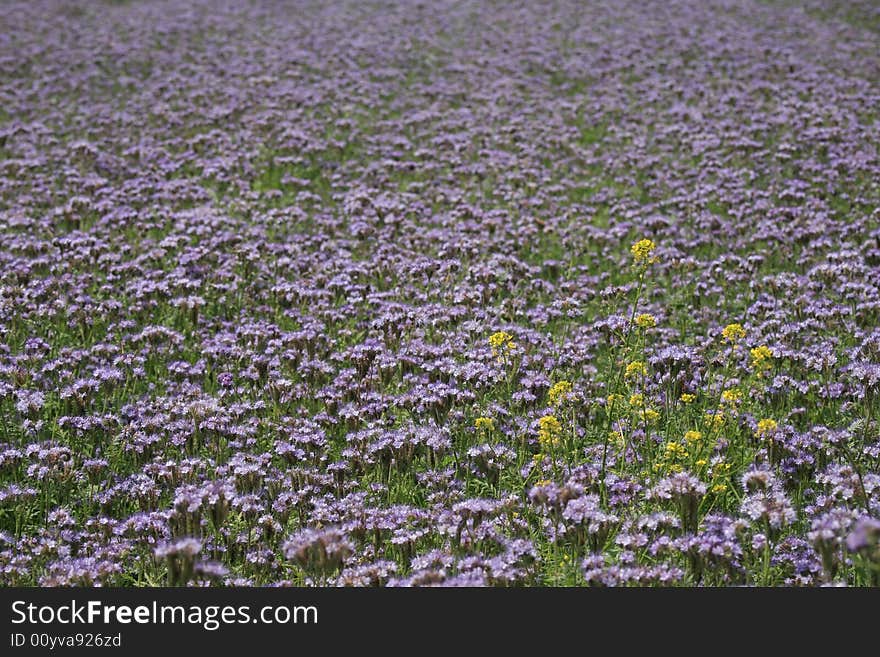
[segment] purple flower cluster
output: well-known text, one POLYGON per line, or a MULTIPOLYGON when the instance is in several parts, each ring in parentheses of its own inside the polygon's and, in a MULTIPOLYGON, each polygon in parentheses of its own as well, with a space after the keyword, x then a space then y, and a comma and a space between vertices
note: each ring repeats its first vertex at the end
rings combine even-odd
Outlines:
POLYGON ((210 0, 115 3, 7 2, 0 51, 0 586, 244 585, 404 586, 880 584, 880 91, 880 19, 871 1, 793 3, 717 0, 502 3, 467 1, 304 3, 295 10, 267 1, 210 0))

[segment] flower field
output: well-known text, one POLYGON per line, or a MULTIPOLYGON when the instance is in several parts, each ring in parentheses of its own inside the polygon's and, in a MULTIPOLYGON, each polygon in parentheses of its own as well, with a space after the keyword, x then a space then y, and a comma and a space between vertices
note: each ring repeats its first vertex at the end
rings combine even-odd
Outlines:
POLYGON ((870 0, 476 1, 29 1, 3 3, 0 34, 0 586, 880 586, 880 8, 870 0))

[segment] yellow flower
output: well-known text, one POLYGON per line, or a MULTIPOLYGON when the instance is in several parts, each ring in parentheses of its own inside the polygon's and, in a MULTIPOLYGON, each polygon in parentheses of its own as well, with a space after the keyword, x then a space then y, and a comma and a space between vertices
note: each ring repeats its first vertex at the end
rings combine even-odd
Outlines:
POLYGON ((563 380, 553 385, 548 392, 548 399, 551 405, 555 407, 562 403, 571 394, 573 387, 569 381, 563 380))
POLYGON ((541 487, 546 486, 552 483, 551 480, 547 479, 543 479, 536 481, 536 487, 541 487))
POLYGON ((656 248, 656 244, 652 240, 646 239, 642 239, 632 245, 631 250, 634 262, 638 264, 646 263, 651 264, 657 261, 657 258, 651 255, 656 248))
POLYGON ((634 361, 626 365, 625 372, 625 378, 632 379, 642 376, 647 376, 647 367, 642 361, 634 361))
POLYGON ((635 320, 636 325, 640 328, 645 329, 652 328, 656 326, 657 322, 655 317, 650 314, 644 313, 637 316, 635 320))
POLYGON ((552 415, 541 416, 539 420, 539 426, 540 430, 558 433, 562 429, 561 425, 556 417, 552 415))
POLYGON ((635 408, 641 408, 644 404, 644 398, 643 394, 639 393, 635 393, 630 396, 629 401, 629 405, 635 408))
POLYGON ((749 350, 752 357, 753 366, 756 363, 760 363, 766 360, 772 359, 773 353, 771 349, 765 345, 760 346, 749 350))
POLYGON ((712 412, 710 411, 706 413, 706 419, 710 426, 714 430, 720 430, 724 426, 726 419, 724 414, 722 411, 712 412))
POLYGON ((751 361, 751 367, 759 376, 769 370, 772 365, 773 351, 765 345, 750 349, 751 361))
POLYGON ((706 459, 698 459, 695 463, 695 464, 697 468, 701 468, 705 467, 708 463, 706 459))
POLYGON ((643 409, 640 414, 642 420, 647 423, 652 424, 656 422, 660 419, 660 413, 653 409, 643 409))
POLYGON ((729 389, 722 392, 722 402, 733 406, 737 405, 742 400, 743 394, 741 390, 735 389, 729 389))
POLYGON ((728 488, 726 484, 716 484, 711 489, 713 493, 721 493, 725 492, 728 488))
POLYGON ((733 323, 726 326, 722 331, 722 338, 731 343, 735 343, 747 336, 745 330, 741 324, 737 323, 733 323))
POLYGON ((517 345, 513 340, 513 336, 505 331, 498 331, 489 336, 489 343, 492 349, 493 356, 500 359, 516 349, 517 345))
POLYGON ((494 419, 487 417, 478 417, 475 421, 475 427, 479 430, 490 432, 494 429, 494 419))
POLYGON ((614 393, 612 393, 607 396, 606 401, 606 405, 610 408, 614 406, 617 402, 623 400, 623 395, 614 393))
POLYGON ((553 447, 558 446, 559 442, 559 438, 557 436, 553 436, 549 434, 540 434, 538 439, 540 448, 544 450, 552 451, 553 447))
POLYGON ((696 399, 696 395, 689 393, 684 393, 679 397, 683 404, 688 404, 693 403, 696 399))
POLYGON ((688 453, 685 447, 679 443, 672 440, 671 442, 667 443, 664 448, 667 458, 678 459, 683 459, 688 457, 688 453))
POLYGON ((562 426, 554 415, 548 415, 540 418, 539 423, 538 442, 542 450, 547 450, 559 444, 559 435, 562 430, 562 426))
POLYGON ((702 432, 692 430, 688 431, 684 434, 684 438, 687 443, 696 443, 701 441, 703 437, 702 432))
POLYGON ((772 419, 766 418, 761 420, 757 424, 756 437, 761 438, 770 435, 775 432, 778 426, 776 421, 772 419))
POLYGON ((611 431, 609 434, 609 440, 617 447, 622 448, 625 444, 625 437, 621 431, 611 431))

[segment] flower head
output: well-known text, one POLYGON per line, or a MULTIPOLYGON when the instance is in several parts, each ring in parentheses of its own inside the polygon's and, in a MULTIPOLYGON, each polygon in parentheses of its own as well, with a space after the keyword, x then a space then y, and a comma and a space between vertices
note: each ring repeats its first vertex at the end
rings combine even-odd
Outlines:
POLYGON ((744 515, 753 521, 761 521, 767 523, 771 529, 776 530, 793 522, 796 518, 796 513, 789 499, 781 489, 775 488, 770 488, 747 495, 741 503, 741 510, 744 515))
POLYGON ((688 457, 688 453, 685 447, 680 443, 675 441, 671 441, 665 444, 664 450, 667 458, 679 459, 688 457))
POLYGON ((720 411, 707 411, 706 416, 706 420, 712 430, 719 430, 723 428, 726 422, 726 418, 723 411, 719 410, 720 411))
POLYGON ((479 430, 490 432, 494 429, 495 423, 493 418, 487 417, 478 417, 475 421, 475 427, 479 430))
POLYGON ((746 332, 743 326, 738 323, 733 323, 727 325, 722 331, 722 338, 726 341, 734 344, 746 337, 746 332))
POLYGON ((606 401, 606 407, 610 409, 616 404, 624 399, 623 395, 615 393, 612 393, 607 396, 606 401))
POLYGON ((166 560, 168 584, 172 586, 181 586, 187 584, 194 574, 195 559, 203 547, 199 539, 191 537, 184 537, 161 545, 154 550, 155 557, 166 560))
POLYGON ((344 564, 346 560, 354 551, 354 545, 348 537, 339 529, 331 526, 321 529, 305 528, 301 529, 283 544, 283 551, 286 558, 294 561, 305 569, 320 572, 332 572, 344 564))
POLYGON ((750 366, 756 373, 760 375, 767 371, 771 367, 772 363, 773 353, 771 349, 765 345, 764 345, 750 349, 751 361, 750 366))
POLYGON ((556 407, 566 400, 572 392, 573 386, 569 381, 563 380, 553 385, 548 392, 548 400, 552 406, 556 407))
POLYGON ((644 362, 640 361, 634 361, 626 365, 625 372, 625 378, 630 379, 635 379, 641 376, 647 376, 647 368, 644 362))
POLYGON ((755 434, 759 438, 769 437, 777 430, 778 426, 777 422, 775 420, 768 418, 760 420, 757 424, 757 428, 755 434))
POLYGON ((656 256, 652 256, 652 254, 656 248, 656 244, 651 239, 642 239, 632 245, 631 252, 633 259, 636 264, 651 264, 657 261, 656 256))
POLYGON ((517 347, 512 335, 504 331, 498 331, 489 336, 489 343, 492 350, 493 356, 500 359, 514 351, 517 347))
POLYGON ((559 435, 562 431, 562 427, 557 418, 552 415, 547 415, 539 418, 538 442, 542 450, 546 450, 559 445, 559 435))
POLYGON ((686 531, 695 532, 698 525, 699 503, 707 491, 707 487, 695 476, 686 472, 678 472, 658 482, 650 493, 651 497, 661 500, 671 500, 678 508, 683 527, 686 531))
POLYGON ((731 406, 735 406, 741 402, 743 397, 742 391, 738 389, 733 388, 723 391, 721 396, 722 402, 731 406))
POLYGON ((638 327, 644 329, 652 328, 657 325, 657 321, 654 315, 645 313, 639 315, 635 318, 635 322, 638 327))
POLYGON ((702 440, 703 436, 702 432, 693 430, 689 430, 684 435, 684 440, 690 444, 694 443, 698 443, 702 440))
POLYGON ((853 552, 861 552, 868 553, 873 549, 880 548, 880 520, 869 517, 863 517, 856 523, 852 532, 848 535, 846 540, 847 548, 853 552))

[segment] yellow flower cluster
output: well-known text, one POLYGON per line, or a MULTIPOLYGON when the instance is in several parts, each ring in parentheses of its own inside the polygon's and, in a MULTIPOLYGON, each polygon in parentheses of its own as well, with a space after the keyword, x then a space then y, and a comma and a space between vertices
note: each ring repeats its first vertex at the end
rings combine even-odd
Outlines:
POLYGON ((702 432, 693 430, 685 432, 684 437, 685 441, 689 444, 698 443, 702 440, 703 436, 702 432))
POLYGON ((672 474, 682 472, 684 468, 682 462, 688 458, 689 454, 685 446, 680 443, 675 441, 670 441, 664 446, 661 457, 654 465, 653 470, 659 473, 672 474))
POLYGON ((680 395, 680 400, 685 404, 689 404, 693 403, 696 399, 696 395, 689 393, 684 393, 680 395))
POLYGON ((652 424, 657 422, 660 418, 660 413, 653 409, 647 408, 640 411, 639 415, 642 421, 648 424, 652 424))
POLYGON ((634 361, 626 365, 625 372, 625 379, 634 379, 643 376, 647 376, 647 366, 641 361, 634 361))
POLYGON ((490 432, 494 430, 495 423, 493 418, 485 417, 478 417, 475 421, 475 427, 479 430, 490 432))
POLYGON ((683 459, 688 457, 688 450, 680 443, 675 441, 671 441, 666 444, 664 450, 667 458, 683 459))
POLYGON ((771 368, 772 364, 773 353, 771 349, 765 345, 750 349, 751 361, 751 368, 760 376, 762 376, 771 368))
POLYGON ((633 259, 636 264, 651 264, 657 261, 657 257, 651 255, 656 248, 656 244, 651 239, 642 239, 632 245, 631 252, 633 259))
POLYGON ((559 405, 569 397, 573 389, 571 382, 564 380, 562 380, 553 385, 548 392, 548 400, 551 405, 555 407, 559 405))
POLYGON ((756 437, 761 438, 768 436, 774 433, 778 426, 777 422, 772 419, 766 418, 761 420, 757 424, 756 437))
POLYGON ((489 336, 489 343, 492 350, 493 356, 500 359, 514 351, 517 347, 512 335, 504 331, 498 331, 489 336))
POLYGON ((562 426, 555 416, 551 415, 540 417, 539 422, 538 440, 541 450, 547 450, 559 445, 559 436, 562 430, 562 426))
POLYGON ((635 322, 638 327, 642 329, 646 329, 656 327, 657 323, 656 317, 650 314, 644 313, 639 315, 635 318, 635 322))
POLYGON ((746 337, 746 332, 743 326, 738 323, 733 323, 726 326, 722 331, 722 337, 726 342, 735 343, 746 337))
POLYGON ((634 408, 641 408, 644 404, 644 395, 641 393, 635 393, 630 396, 629 401, 629 405, 634 408))
POLYGON ((726 420, 724 413, 721 411, 714 412, 708 411, 706 414, 706 420, 708 424, 712 430, 719 430, 724 427, 726 420))
POLYGON ((731 470, 731 464, 725 461, 721 460, 715 463, 714 463, 711 469, 711 476, 716 479, 724 478, 730 474, 731 470))
MULTIPOLYGON (((712 493, 718 494, 726 492, 730 486, 726 483, 722 482, 729 477, 731 470, 731 464, 723 460, 719 460, 713 463, 706 474, 712 484, 710 489, 712 493)), ((702 469, 709 465, 705 459, 701 459, 696 462, 697 468, 702 469)))
POLYGON ((732 407, 738 405, 742 401, 743 393, 740 389, 731 388, 733 389, 724 390, 721 395, 722 403, 726 404, 732 407))

